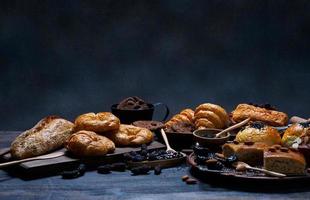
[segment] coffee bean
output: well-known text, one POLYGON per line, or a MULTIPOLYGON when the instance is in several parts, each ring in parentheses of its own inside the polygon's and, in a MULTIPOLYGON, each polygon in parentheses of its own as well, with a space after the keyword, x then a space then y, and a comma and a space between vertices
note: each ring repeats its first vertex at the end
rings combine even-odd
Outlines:
POLYGON ((182 175, 182 181, 185 181, 190 178, 189 177, 188 175, 184 175, 183 177, 182 175))
POLYGON ((189 184, 196 184, 197 182, 197 180, 192 178, 190 178, 186 180, 186 183, 189 184))

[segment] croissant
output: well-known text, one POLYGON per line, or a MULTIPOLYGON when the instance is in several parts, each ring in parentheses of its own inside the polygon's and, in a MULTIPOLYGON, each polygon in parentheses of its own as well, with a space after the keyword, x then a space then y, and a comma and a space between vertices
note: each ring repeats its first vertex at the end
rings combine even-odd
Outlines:
POLYGON ((114 152, 115 148, 115 144, 109 139, 103 136, 96 134, 95 132, 82 130, 76 133, 72 134, 66 142, 65 147, 72 153, 77 156, 101 156, 114 152))
POLYGON ((113 141, 116 145, 117 146, 135 146, 150 143, 153 139, 153 133, 149 130, 145 128, 138 127, 131 125, 129 125, 121 124, 119 130, 115 132, 111 132, 106 134, 105 136, 106 136, 113 141))
POLYGON ((76 131, 83 130, 92 131, 98 133, 99 133, 118 130, 118 129, 120 125, 120 120, 110 112, 101 112, 96 114, 94 113, 89 113, 83 114, 77 117, 75 121, 75 126, 74 130, 76 131))
POLYGON ((167 128, 171 127, 175 124, 181 122, 183 122, 189 124, 193 124, 194 116, 194 111, 191 109, 187 108, 187 109, 182 110, 180 113, 175 115, 167 122, 165 124, 167 128))
POLYGON ((229 117, 225 109, 218 105, 213 104, 209 103, 205 103, 200 105, 195 109, 194 118, 194 122, 196 129, 210 128, 214 128, 221 129, 227 126, 228 126, 229 121, 229 117))

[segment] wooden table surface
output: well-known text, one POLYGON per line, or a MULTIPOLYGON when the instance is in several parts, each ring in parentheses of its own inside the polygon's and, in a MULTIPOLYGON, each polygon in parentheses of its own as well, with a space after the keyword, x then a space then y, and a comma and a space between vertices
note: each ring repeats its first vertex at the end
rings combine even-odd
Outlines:
MULTIPOLYGON (((123 172, 113 172, 107 175, 98 174, 94 171, 88 172, 83 176, 76 179, 64 180, 60 176, 56 176, 26 181, 9 175, 4 171, 0 169, 0 199, 52 199, 108 199, 177 199, 179 200, 200 199, 274 199, 310 199, 310 190, 302 191, 290 191, 286 190, 274 192, 253 192, 228 189, 218 186, 214 186, 200 182, 195 185, 187 185, 181 181, 181 176, 189 173, 188 168, 185 164, 182 166, 163 170, 161 175, 157 176, 152 173, 148 175, 132 176, 129 171, 123 172)), ((0 131, 0 148, 7 147, 18 132, 8 131, 0 131)), ((257 185, 258 188, 265 187, 262 185, 257 185)))

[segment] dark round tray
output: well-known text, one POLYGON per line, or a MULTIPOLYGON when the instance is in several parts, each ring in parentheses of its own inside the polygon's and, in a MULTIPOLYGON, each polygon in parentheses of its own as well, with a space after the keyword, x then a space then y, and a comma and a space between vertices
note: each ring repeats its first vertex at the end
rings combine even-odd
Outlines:
POLYGON ((234 187, 238 187, 234 189, 251 189, 251 186, 254 186, 255 191, 263 189, 264 190, 269 189, 272 191, 276 190, 277 188, 281 188, 283 191, 283 185, 289 189, 295 188, 293 190, 299 189, 303 189, 310 190, 310 174, 306 172, 306 175, 302 176, 289 176, 281 178, 267 176, 261 173, 249 172, 244 173, 246 174, 240 174, 233 169, 227 170, 210 170, 206 167, 198 165, 195 161, 195 157, 194 152, 187 157, 187 162, 191 167, 191 171, 192 175, 201 180, 207 182, 212 183, 223 186, 234 187))

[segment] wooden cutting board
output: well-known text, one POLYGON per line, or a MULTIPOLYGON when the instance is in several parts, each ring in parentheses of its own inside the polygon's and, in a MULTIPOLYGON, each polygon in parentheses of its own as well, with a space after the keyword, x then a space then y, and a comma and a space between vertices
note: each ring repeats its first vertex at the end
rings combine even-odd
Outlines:
MULTIPOLYGON (((42 177, 47 176, 55 175, 64 170, 72 168, 76 166, 81 163, 86 163, 89 169, 95 168, 99 165, 101 165, 114 162, 118 162, 123 160, 123 155, 131 151, 140 151, 141 147, 117 147, 114 152, 105 156, 100 157, 78 158, 72 156, 67 153, 63 156, 51 159, 31 161, 22 163, 14 167, 7 168, 7 171, 13 174, 22 178, 29 179, 42 177)), ((166 146, 156 141, 154 141, 148 145, 148 149, 162 149, 166 146)), ((2 160, 7 161, 11 160, 11 155, 8 153, 3 155, 2 160)), ((0 149, 0 152, 4 152, 7 148, 3 149, 0 149)), ((57 151, 66 151, 64 148, 57 151)))

